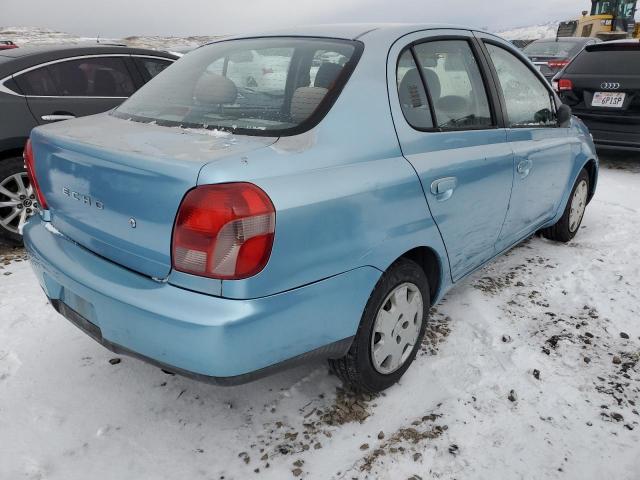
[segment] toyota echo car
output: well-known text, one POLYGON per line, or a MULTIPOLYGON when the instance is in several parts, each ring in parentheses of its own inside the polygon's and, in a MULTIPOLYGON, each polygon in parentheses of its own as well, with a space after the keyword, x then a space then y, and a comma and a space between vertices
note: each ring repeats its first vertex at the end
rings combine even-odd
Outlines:
POLYGON ((342 25, 217 41, 197 49, 168 68, 112 112, 35 128, 24 157, 42 209, 24 227, 25 243, 40 284, 56 310, 108 349, 143 359, 170 371, 222 385, 244 382, 311 358, 327 358, 337 375, 355 389, 373 392, 392 386, 410 366, 422 342, 430 309, 450 287, 487 262, 540 229, 547 238, 567 243, 577 232, 596 186, 598 161, 588 130, 558 99, 539 71, 515 47, 495 36, 469 29, 432 25, 342 25), (269 82, 247 82, 245 72, 269 71, 269 82), (259 62, 259 67, 228 68, 230 59, 259 62))

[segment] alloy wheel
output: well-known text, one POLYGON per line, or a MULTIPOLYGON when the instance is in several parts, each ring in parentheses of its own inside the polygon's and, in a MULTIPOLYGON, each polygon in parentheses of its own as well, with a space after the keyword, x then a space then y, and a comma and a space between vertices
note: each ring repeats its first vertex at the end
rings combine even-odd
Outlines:
POLYGON ((37 201, 33 189, 25 172, 20 172, 0 180, 0 227, 13 233, 20 234, 27 219, 37 211, 38 207, 37 201))

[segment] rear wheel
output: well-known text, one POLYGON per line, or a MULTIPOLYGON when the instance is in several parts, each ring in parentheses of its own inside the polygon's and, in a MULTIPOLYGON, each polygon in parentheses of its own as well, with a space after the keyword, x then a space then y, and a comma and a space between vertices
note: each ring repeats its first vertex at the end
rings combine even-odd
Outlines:
POLYGON ((554 225, 541 231, 543 235, 547 239, 563 242, 567 242, 574 238, 577 233, 582 221, 585 211, 588 199, 589 189, 589 176, 586 170, 582 170, 579 175, 575 183, 564 212, 559 221, 554 225))
POLYGON ((24 165, 23 158, 15 157, 0 161, 0 236, 3 241, 13 244, 18 244, 22 242, 21 229, 27 219, 37 211, 37 200, 29 181, 24 165))
POLYGON ((426 275, 419 265, 409 259, 399 259, 386 271, 378 282, 367 303, 355 338, 349 351, 343 358, 329 361, 333 371, 349 386, 355 390, 375 393, 390 387, 402 377, 414 359, 424 336, 430 304, 429 288, 426 275))

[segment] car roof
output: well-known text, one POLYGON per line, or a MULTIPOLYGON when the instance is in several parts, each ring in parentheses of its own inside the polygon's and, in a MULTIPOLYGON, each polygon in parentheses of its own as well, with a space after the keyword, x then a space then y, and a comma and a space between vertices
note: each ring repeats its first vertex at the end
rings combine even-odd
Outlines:
POLYGON ((590 52, 595 51, 620 50, 632 49, 633 50, 640 50, 640 39, 624 39, 618 40, 609 41, 587 46, 586 50, 590 52))
POLYGON ((361 39, 366 42, 368 38, 375 36, 378 39, 386 36, 391 42, 402 36, 418 31, 436 29, 448 29, 481 31, 465 26, 446 24, 429 23, 423 24, 415 23, 348 23, 346 24, 324 24, 303 26, 292 29, 256 32, 219 39, 211 43, 231 39, 281 36, 304 37, 319 37, 352 40, 361 39))
POLYGON ((179 57, 168 52, 147 49, 113 45, 98 45, 94 44, 84 45, 80 44, 78 45, 61 45, 29 46, 8 50, 4 50, 0 51, 0 79, 20 71, 43 63, 74 57, 92 55, 119 54, 129 55, 129 54, 161 57, 176 61, 179 57))

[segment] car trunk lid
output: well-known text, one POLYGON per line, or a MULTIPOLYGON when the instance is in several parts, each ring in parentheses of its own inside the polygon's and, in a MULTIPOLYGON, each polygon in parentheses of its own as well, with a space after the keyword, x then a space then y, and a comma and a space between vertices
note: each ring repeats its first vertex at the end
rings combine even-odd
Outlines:
POLYGON ((220 132, 187 130, 133 122, 102 114, 77 121, 64 122, 36 129, 32 134, 36 171, 41 189, 48 203, 52 225, 67 237, 99 255, 140 273, 157 278, 165 278, 171 270, 171 240, 174 221, 181 201, 187 191, 196 186, 200 170, 204 165, 222 158, 239 155, 270 145, 276 139, 268 137, 235 136, 220 132))

